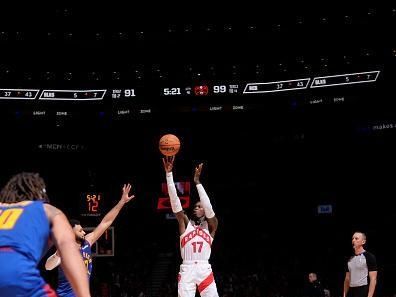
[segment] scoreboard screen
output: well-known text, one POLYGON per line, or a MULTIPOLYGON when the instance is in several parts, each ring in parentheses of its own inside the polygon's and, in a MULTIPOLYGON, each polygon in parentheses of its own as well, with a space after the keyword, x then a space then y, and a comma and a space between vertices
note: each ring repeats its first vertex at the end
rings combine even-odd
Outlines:
POLYGON ((48 101, 101 101, 105 99, 110 99, 119 102, 143 98, 163 96, 170 97, 211 97, 228 95, 233 96, 237 95, 244 96, 255 94, 272 93, 283 91, 290 91, 346 85, 361 83, 371 83, 377 81, 380 74, 379 70, 342 74, 337 74, 328 76, 296 78, 288 80, 284 80, 257 82, 241 81, 215 82, 208 82, 200 84, 188 85, 152 86, 144 86, 136 87, 130 86, 126 88, 110 89, 80 89, 76 90, 42 89, 20 89, 0 88, 0 99, 7 99, 5 100, 18 99, 48 101))

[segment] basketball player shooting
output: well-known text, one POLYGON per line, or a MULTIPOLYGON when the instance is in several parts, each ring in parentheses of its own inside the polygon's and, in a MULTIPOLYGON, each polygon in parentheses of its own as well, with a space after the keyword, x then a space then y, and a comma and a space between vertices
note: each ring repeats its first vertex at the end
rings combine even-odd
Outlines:
POLYGON ((169 156, 162 159, 166 175, 167 185, 172 209, 178 221, 180 236, 180 249, 183 262, 180 266, 180 270, 178 278, 178 297, 195 297, 197 287, 201 297, 219 297, 211 266, 209 262, 211 251, 211 247, 218 225, 218 221, 213 210, 210 200, 204 188, 200 182, 200 177, 203 166, 202 162, 195 169, 194 179, 200 199, 194 206, 193 213, 191 220, 185 214, 182 208, 180 200, 177 194, 172 172, 175 156, 169 156))

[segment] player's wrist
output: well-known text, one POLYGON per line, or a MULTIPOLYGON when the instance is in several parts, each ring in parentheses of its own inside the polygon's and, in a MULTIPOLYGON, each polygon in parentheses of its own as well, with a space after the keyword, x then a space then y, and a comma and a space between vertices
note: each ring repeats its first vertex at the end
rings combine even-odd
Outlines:
POLYGON ((167 172, 166 175, 166 180, 168 185, 172 184, 174 183, 173 178, 173 176, 172 172, 167 172))
POLYGON ((127 201, 125 200, 127 199, 121 198, 119 202, 118 203, 121 207, 125 205, 127 201))

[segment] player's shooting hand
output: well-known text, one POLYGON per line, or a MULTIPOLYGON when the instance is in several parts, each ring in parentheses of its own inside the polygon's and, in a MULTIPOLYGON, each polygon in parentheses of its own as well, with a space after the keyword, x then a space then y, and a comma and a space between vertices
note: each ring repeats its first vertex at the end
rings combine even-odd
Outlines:
POLYGON ((164 167, 164 168, 167 173, 172 172, 173 168, 174 160, 175 160, 175 156, 166 156, 163 158, 162 159, 164 167))
POLYGON ((122 191, 122 195, 121 200, 125 203, 126 203, 135 198, 135 195, 133 195, 129 196, 129 193, 132 187, 131 184, 127 183, 129 184, 124 184, 122 191))

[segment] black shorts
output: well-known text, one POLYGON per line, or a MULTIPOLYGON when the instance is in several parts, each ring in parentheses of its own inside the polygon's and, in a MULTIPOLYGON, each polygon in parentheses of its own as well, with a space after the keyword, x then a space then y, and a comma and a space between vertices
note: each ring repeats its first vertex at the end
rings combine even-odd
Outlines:
POLYGON ((365 286, 354 287, 350 287, 349 289, 348 296, 351 297, 367 297, 368 295, 369 290, 369 286, 367 285, 363 285, 365 286))

